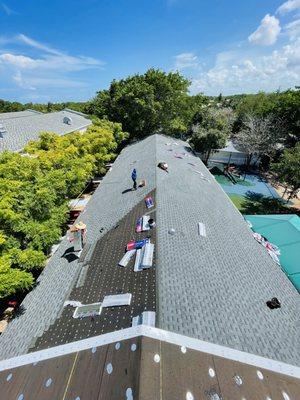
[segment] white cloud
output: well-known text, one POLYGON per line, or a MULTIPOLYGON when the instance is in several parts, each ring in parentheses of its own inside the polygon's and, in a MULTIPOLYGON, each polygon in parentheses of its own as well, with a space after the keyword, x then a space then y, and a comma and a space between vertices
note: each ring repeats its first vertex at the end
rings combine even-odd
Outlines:
POLYGON ((63 53, 46 45, 39 42, 23 34, 19 34, 14 38, 18 41, 24 43, 24 44, 29 46, 46 52, 47 53, 53 54, 56 55, 62 55, 63 53))
POLYGON ((9 53, 5 53, 0 55, 0 64, 6 64, 22 69, 32 69, 36 68, 37 64, 38 61, 33 59, 32 58, 21 55, 16 55, 9 53))
POLYGON ((230 52, 230 57, 226 58, 222 52, 217 59, 215 66, 192 80, 191 93, 202 92, 213 95, 220 93, 229 94, 252 92, 256 92, 260 90, 269 91, 277 90, 279 88, 286 89, 295 86, 300 80, 300 37, 298 39, 286 45, 263 56, 259 53, 255 54, 251 53, 246 50, 242 51, 238 50, 234 52, 230 52))
POLYGON ((74 93, 71 89, 77 88, 76 93, 87 93, 88 83, 76 78, 81 71, 103 68, 105 63, 101 60, 90 57, 79 55, 70 55, 65 52, 35 40, 23 34, 20 34, 12 37, 0 37, 0 84, 7 82, 14 82, 14 87, 18 92, 19 99, 24 92, 23 98, 31 98, 34 91, 38 96, 46 94, 50 97, 49 91, 52 91, 52 96, 57 96, 57 88, 64 88, 64 96, 71 92, 75 98, 74 93), (1 51, 1 46, 6 48, 8 44, 11 47, 1 51), (30 51, 34 48, 34 52, 30 51))
POLYGON ((1 7, 4 11, 6 15, 10 16, 15 14, 17 13, 4 3, 1 3, 1 5, 0 3, 1 7))
POLYGON ((285 14, 295 10, 300 9, 300 0, 289 0, 285 2, 275 11, 280 14, 285 14))
POLYGON ((188 52, 186 53, 182 53, 174 57, 175 61, 175 66, 173 67, 177 70, 181 70, 189 68, 197 68, 199 65, 198 57, 193 53, 192 52, 188 52))
POLYGON ((260 25, 248 38, 249 42, 255 44, 265 46, 273 45, 276 41, 281 29, 279 20, 274 16, 267 14, 262 20, 260 25))
POLYGON ((17 71, 15 75, 12 78, 13 80, 17 85, 18 86, 24 89, 32 90, 36 90, 36 88, 30 84, 30 83, 23 79, 23 77, 20 71, 17 71))
POLYGON ((291 22, 284 26, 284 33, 286 33, 290 38, 290 40, 296 40, 299 36, 300 38, 300 19, 298 19, 296 20, 291 22))
POLYGON ((12 78, 19 87, 26 89, 32 90, 36 90, 37 87, 41 88, 42 87, 46 88, 50 86, 58 88, 58 87, 67 88, 80 88, 85 86, 84 83, 77 80, 73 80, 61 78, 42 78, 30 76, 31 77, 25 77, 19 70, 12 78))
MULTIPOLYGON (((0 38, 0 44, 15 43, 20 43, 28 47, 34 48, 40 51, 40 56, 33 58, 24 54, 8 53, 0 53, 0 64, 21 70, 29 70, 52 71, 56 70, 61 73, 68 72, 86 70, 86 69, 103 67, 104 63, 103 61, 90 57, 82 56, 72 56, 30 38, 20 33, 19 35, 12 38, 0 38)), ((22 53, 26 53, 25 49, 22 53)))

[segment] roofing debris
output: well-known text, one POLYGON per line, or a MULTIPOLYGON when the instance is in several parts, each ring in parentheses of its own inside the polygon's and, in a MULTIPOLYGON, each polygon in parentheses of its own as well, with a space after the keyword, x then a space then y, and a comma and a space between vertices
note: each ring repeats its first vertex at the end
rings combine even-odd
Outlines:
POLYGON ((268 253, 273 260, 274 261, 279 265, 280 265, 279 257, 277 256, 280 256, 280 249, 275 245, 271 243, 264 237, 260 234, 255 232, 253 232, 253 236, 258 243, 265 247, 268 253))
POLYGON ((102 301, 102 306, 103 308, 108 307, 112 307, 130 305, 131 303, 132 295, 131 293, 127 293, 125 294, 111 295, 105 296, 103 302, 102 301))
POLYGON ((129 262, 135 253, 137 251, 134 249, 132 250, 128 250, 124 255, 118 264, 119 266, 126 267, 129 262))
POLYGON ((198 232, 199 236, 206 237, 206 228, 204 223, 200 222, 198 224, 198 232))
POLYGON ((165 162, 161 162, 158 164, 158 168, 162 169, 163 171, 168 172, 168 164, 165 162))
POLYGON ((142 325, 151 326, 155 327, 155 312, 151 311, 144 311, 143 313, 139 315, 132 318, 132 324, 133 328, 135 326, 142 325))

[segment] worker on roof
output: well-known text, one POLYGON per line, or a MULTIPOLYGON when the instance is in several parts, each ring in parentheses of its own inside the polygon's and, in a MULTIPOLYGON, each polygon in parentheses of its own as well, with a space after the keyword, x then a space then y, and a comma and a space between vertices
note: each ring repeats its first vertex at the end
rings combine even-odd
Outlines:
POLYGON ((132 172, 131 177, 133 181, 133 190, 137 190, 137 181, 136 183, 137 177, 137 172, 135 168, 134 168, 132 172))

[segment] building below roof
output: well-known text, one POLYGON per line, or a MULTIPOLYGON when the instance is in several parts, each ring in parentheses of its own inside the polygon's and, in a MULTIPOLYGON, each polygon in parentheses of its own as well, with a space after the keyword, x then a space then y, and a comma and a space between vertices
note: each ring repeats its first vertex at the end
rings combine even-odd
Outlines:
MULTIPOLYGON (((247 160, 247 153, 242 150, 233 140, 228 140, 225 147, 221 149, 214 149, 211 153, 208 161, 210 164, 213 163, 226 164, 245 165, 247 160)), ((250 165, 256 165, 259 161, 257 156, 253 154, 250 165)))
POLYGON ((33 110, 29 110, 9 113, 0 113, 0 151, 21 151, 30 140, 38 140, 40 132, 53 132, 59 135, 62 135, 76 131, 84 132, 91 123, 93 122, 87 118, 84 114, 68 109, 62 111, 44 114, 33 110))
POLYGON ((250 222, 254 231, 262 235, 278 247, 280 252, 279 259, 281 266, 298 291, 300 292, 300 218, 294 214, 282 214, 278 215, 244 215, 245 219, 250 222))
POLYGON ((173 400, 223 400, 259 399, 298 400, 300 391, 300 368, 238 351, 152 328, 140 326, 80 341, 0 362, 0 397, 4 400, 44 400, 49 399, 86 400, 150 400, 154 399, 173 400))

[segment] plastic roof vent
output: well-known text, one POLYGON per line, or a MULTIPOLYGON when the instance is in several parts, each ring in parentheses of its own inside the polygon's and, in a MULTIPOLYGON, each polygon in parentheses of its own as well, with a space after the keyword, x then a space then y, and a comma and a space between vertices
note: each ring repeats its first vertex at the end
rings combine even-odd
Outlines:
POLYGON ((63 119, 63 123, 70 125, 72 125, 72 118, 67 116, 66 115, 63 119))

